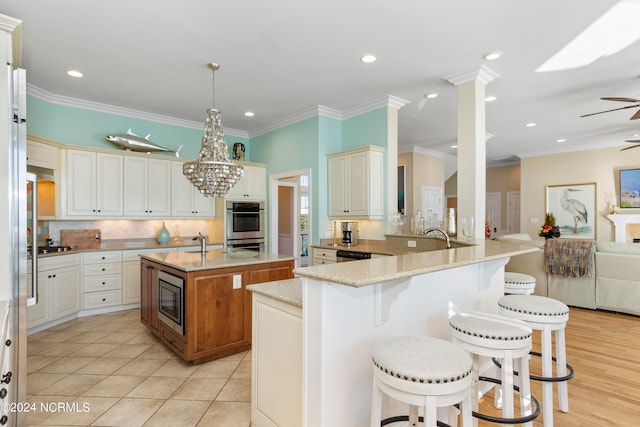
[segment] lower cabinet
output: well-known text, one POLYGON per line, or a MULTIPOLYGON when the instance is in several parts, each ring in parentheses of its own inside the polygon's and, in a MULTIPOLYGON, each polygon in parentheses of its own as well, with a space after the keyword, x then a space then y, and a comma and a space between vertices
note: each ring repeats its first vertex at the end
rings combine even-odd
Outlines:
POLYGON ((143 258, 141 262, 141 321, 169 347, 186 361, 197 363, 204 362, 247 350, 251 347, 251 293, 245 289, 247 285, 264 282, 292 278, 293 261, 286 261, 249 265, 231 268, 210 269, 185 273, 143 258), (164 271, 184 279, 185 287, 184 295, 185 335, 182 336, 158 320, 158 271, 164 271))
POLYGON ((337 249, 312 248, 312 265, 333 264, 337 262, 337 249))
POLYGON ((84 288, 83 300, 85 310, 118 305, 122 303, 122 251, 97 251, 95 252, 88 252, 83 254, 84 288))
POLYGON ((71 254, 67 255, 58 255, 46 258, 40 258, 38 265, 38 295, 37 304, 27 308, 27 327, 31 328, 63 317, 80 311, 82 307, 81 295, 82 283, 80 254, 71 254))

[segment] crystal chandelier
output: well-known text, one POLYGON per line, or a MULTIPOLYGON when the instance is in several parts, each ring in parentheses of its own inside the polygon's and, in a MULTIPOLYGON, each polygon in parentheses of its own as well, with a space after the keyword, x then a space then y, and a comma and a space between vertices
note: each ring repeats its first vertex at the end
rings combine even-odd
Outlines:
POLYGON ((207 111, 201 147, 196 161, 186 162, 183 166, 183 173, 204 196, 223 197, 236 184, 243 174, 243 168, 230 162, 227 143, 224 138, 223 128, 221 124, 221 113, 215 106, 215 71, 221 67, 217 64, 211 63, 207 65, 212 71, 213 94, 212 105, 207 111))

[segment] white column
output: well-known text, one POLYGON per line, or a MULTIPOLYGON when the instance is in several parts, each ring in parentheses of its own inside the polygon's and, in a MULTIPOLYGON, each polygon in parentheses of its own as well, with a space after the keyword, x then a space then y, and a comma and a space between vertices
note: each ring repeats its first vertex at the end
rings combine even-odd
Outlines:
POLYGON ((388 100, 387 119, 387 180, 388 178, 387 186, 388 190, 387 195, 387 206, 388 212, 386 213, 387 223, 388 225, 389 215, 397 211, 398 199, 397 185, 398 149, 398 113, 401 108, 409 102, 405 100, 390 95, 388 100))
POLYGON ((457 154, 458 166, 457 192, 458 206, 458 222, 460 217, 475 217, 474 237, 478 239, 484 239, 484 233, 486 186, 486 126, 485 103, 485 86, 499 75, 484 66, 481 66, 443 77, 457 88, 457 140, 458 150, 457 154))

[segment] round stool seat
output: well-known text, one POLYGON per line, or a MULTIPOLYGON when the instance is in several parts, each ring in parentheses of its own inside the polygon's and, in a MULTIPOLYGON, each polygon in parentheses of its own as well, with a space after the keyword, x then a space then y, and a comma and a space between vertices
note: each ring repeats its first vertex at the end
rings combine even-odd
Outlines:
POLYGON ((532 276, 526 274, 515 272, 505 272, 505 277, 504 281, 505 287, 505 293, 522 294, 531 294, 535 289, 536 283, 536 279, 532 276))
POLYGON ((409 383, 413 383, 417 385, 444 384, 456 382, 470 375, 472 370, 472 361, 468 353, 449 342, 436 338, 417 336, 413 337, 397 337, 386 341, 382 344, 375 347, 373 354, 373 364, 381 371, 393 378, 409 383))
POLYGON ((505 295, 498 301, 498 305, 505 315, 519 319, 526 322, 547 323, 563 323, 567 321, 569 316, 569 309, 567 305, 562 302, 552 298, 533 295, 505 295))
POLYGON ((493 314, 479 312, 457 313, 449 319, 449 323, 452 329, 452 332, 458 340, 493 349, 511 349, 525 347, 529 348, 531 344, 532 329, 524 322, 493 314))
POLYGON ((409 425, 416 425, 424 419, 424 426, 433 427, 441 424, 437 417, 439 407, 449 407, 451 411, 455 411, 454 405, 459 404, 462 426, 469 427, 473 425, 471 406, 471 398, 473 363, 470 355, 450 342, 436 338, 420 336, 406 336, 388 339, 375 347, 372 354, 374 379, 373 384, 371 422, 371 426, 375 427, 401 421, 409 421, 409 425), (382 420, 382 393, 395 400, 409 404, 409 415, 392 417, 382 420), (418 407, 424 407, 424 418, 418 416, 418 407))

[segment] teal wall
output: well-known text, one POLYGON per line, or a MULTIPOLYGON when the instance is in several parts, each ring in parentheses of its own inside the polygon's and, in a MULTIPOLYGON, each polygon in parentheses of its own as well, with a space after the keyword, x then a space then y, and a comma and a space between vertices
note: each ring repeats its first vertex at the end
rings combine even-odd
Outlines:
MULTIPOLYGON (((314 245, 324 234, 324 229, 330 226, 328 215, 328 179, 326 155, 367 145, 386 146, 388 133, 387 108, 385 107, 343 121, 322 116, 316 116, 249 139, 235 136, 224 135, 230 151, 236 141, 245 144, 245 160, 267 164, 267 176, 306 169, 311 169, 312 192, 311 197, 312 218, 311 231, 314 245)), ((204 131, 180 126, 49 103, 33 96, 27 96, 27 130, 29 134, 64 144, 121 150, 104 140, 105 135, 111 133, 124 133, 130 128, 133 133, 143 136, 151 134, 150 141, 160 146, 173 149, 184 144, 179 155, 184 158, 196 158, 204 131)), ((381 222, 382 230, 386 221, 381 222)), ((388 155, 385 151, 385 164, 388 155)), ((385 176, 385 189, 387 184, 385 176)))
MULTIPOLYGON (((121 150, 104 139, 106 134, 115 133, 123 133, 130 129, 134 133, 143 137, 151 133, 150 141, 162 147, 174 149, 181 145, 180 157, 189 158, 195 158, 198 154, 204 130, 195 129, 134 118, 49 103, 28 95, 27 100, 27 134, 33 135, 68 145, 87 146, 99 148, 121 150)), ((250 152, 249 139, 224 135, 230 150, 235 142, 241 142, 245 144, 246 152, 250 152)), ((203 129, 205 117, 203 113, 203 129)))

